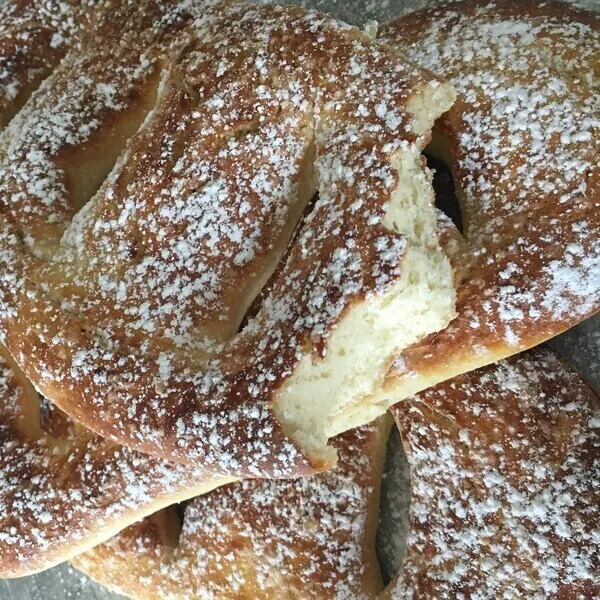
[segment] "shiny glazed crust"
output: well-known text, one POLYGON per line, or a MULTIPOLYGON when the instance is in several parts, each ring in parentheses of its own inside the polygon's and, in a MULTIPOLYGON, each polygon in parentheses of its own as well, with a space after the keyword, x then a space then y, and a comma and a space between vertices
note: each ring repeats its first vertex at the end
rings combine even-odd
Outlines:
POLYGON ((597 158, 600 150, 599 103, 600 23, 598 15, 555 2, 476 1, 441 6, 413 13, 381 27, 379 37, 404 52, 414 62, 449 80, 457 88, 458 102, 437 124, 429 151, 446 162, 452 169, 462 214, 466 247, 464 280, 458 290, 457 317, 446 330, 431 335, 404 352, 387 375, 382 399, 403 397, 458 374, 498 360, 545 341, 598 311, 600 304, 600 174, 597 158))
POLYGON ((338 437, 334 442, 339 454, 338 464, 329 472, 295 480, 242 481, 221 488, 194 500, 186 506, 182 526, 175 508, 166 510, 131 527, 109 541, 74 559, 73 564, 97 581, 116 591, 137 599, 161 599, 250 598, 283 599, 310 598, 355 600, 374 598, 382 591, 382 585, 375 553, 375 535, 378 524, 379 489, 385 455, 386 440, 392 420, 384 416, 374 423, 338 437))
POLYGON ((0 239, 0 318, 7 347, 40 391, 77 420, 106 437, 158 457, 203 465, 218 477, 300 475, 332 465, 335 453, 326 446, 327 402, 359 401, 380 383, 398 349, 447 324, 453 314, 454 295, 450 267, 437 242, 429 178, 419 157, 435 118, 452 103, 453 90, 358 31, 322 15, 289 7, 257 7, 241 4, 147 2, 126 6, 140 22, 128 17, 121 28, 100 19, 101 35, 93 26, 9 125, 0 141, 5 153, 0 181, 1 224, 0 239), (353 323, 363 323, 365 356, 355 359, 356 345, 346 343, 353 323), (263 286, 268 285, 256 314, 243 321, 246 311, 263 286), (301 217, 315 191, 320 195, 306 218, 301 217), (420 193, 406 195, 409 180, 420 193))

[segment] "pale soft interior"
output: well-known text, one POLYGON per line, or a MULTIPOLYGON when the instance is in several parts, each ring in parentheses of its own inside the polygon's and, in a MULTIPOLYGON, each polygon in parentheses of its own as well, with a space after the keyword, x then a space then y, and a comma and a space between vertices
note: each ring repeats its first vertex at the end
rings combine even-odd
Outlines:
MULTIPOLYGON (((385 295, 356 304, 347 310, 343 319, 328 340, 325 359, 304 357, 285 386, 281 389, 275 404, 275 411, 289 434, 311 455, 330 458, 333 450, 326 448, 327 439, 341 432, 368 422, 386 410, 390 405, 372 401, 373 395, 379 388, 392 361, 404 349, 431 333, 444 328, 455 315, 455 293, 451 266, 438 243, 431 177, 417 148, 401 150, 393 159, 399 174, 399 184, 391 200, 384 222, 386 227, 403 233, 409 242, 402 265, 403 275, 394 288, 385 295)), ((415 99, 416 128, 422 132, 428 131, 437 117, 451 106, 455 96, 451 87, 434 83, 432 93, 415 99)))

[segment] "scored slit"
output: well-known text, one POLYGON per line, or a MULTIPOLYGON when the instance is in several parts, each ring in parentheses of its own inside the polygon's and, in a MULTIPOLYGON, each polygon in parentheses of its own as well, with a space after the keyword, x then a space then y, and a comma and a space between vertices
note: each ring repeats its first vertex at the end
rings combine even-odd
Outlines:
MULTIPOLYGON (((46 153, 44 159, 56 183, 47 191, 35 178, 41 179, 44 175, 37 175, 37 166, 31 164, 32 181, 50 198, 55 198, 54 207, 46 208, 47 202, 41 205, 35 188, 29 198, 32 208, 33 218, 24 227, 24 234, 30 241, 28 245, 38 258, 47 259, 55 252, 62 233, 78 210, 84 207, 100 188, 110 173, 127 143, 156 104, 160 79, 160 69, 155 66, 155 73, 149 73, 139 96, 121 108, 110 110, 101 105, 90 109, 82 106, 82 114, 65 115, 81 122, 84 128, 88 122, 97 126, 88 135, 84 135, 72 145, 66 140, 56 140, 57 150, 53 153, 46 153)), ((69 68, 63 72, 60 66, 33 96, 29 104, 15 117, 15 127, 9 127, 6 132, 7 136, 20 136, 13 130, 21 124, 27 132, 28 114, 32 113, 34 120, 46 110, 44 103, 52 100, 54 81, 58 87, 58 98, 68 104, 69 85, 61 91, 62 78, 69 78, 69 68)), ((18 173, 7 181, 18 189, 27 189, 28 182, 21 183, 22 173, 18 173)), ((29 145, 36 151, 36 140, 25 137, 23 147, 29 145)), ((7 162, 15 158, 9 153, 7 162)), ((36 133, 32 126, 30 136, 36 133)), ((23 153, 17 147, 16 154, 23 153)))
POLYGON ((110 134, 104 138, 98 135, 96 139, 92 138, 86 141, 83 146, 72 149, 66 148, 57 159, 57 167, 64 171, 72 205, 76 210, 80 210, 98 191, 111 172, 131 137, 133 137, 148 115, 156 106, 159 100, 159 85, 161 78, 161 69, 157 67, 157 73, 152 76, 147 91, 140 99, 139 107, 133 107, 129 113, 129 118, 125 118, 120 114, 110 115, 105 124, 105 128, 110 134), (115 125, 115 121, 120 121, 119 126, 115 125))
POLYGON ((433 186, 435 194, 436 203, 436 207, 442 211, 446 216, 450 218, 460 233, 463 234, 463 226, 461 209, 457 198, 454 181, 451 171, 447 165, 443 161, 436 157, 425 153, 427 161, 428 168, 433 171, 433 186))
POLYGON ((266 298, 269 294, 281 270, 285 264, 295 244, 303 224, 305 220, 312 211, 318 198, 318 194, 314 194, 311 199, 305 207, 302 215, 296 223, 296 226, 278 263, 276 268, 271 274, 269 278, 255 297, 253 301, 247 310, 243 320, 237 332, 241 332, 251 319, 255 317, 259 312, 266 298))

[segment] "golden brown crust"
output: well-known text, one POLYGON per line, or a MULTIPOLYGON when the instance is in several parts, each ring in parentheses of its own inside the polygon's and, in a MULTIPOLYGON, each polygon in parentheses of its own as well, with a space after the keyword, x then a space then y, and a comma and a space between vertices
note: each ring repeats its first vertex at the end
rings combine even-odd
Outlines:
POLYGON ((51 73, 66 54, 81 43, 82 37, 99 36, 106 46, 116 43, 124 30, 145 30, 149 23, 165 14, 164 7, 174 4, 170 2, 156 2, 148 0, 136 4, 130 0, 7 0, 0 5, 0 129, 6 126, 44 79, 51 73))
POLYGON ((470 267, 456 298, 458 317, 445 329, 404 352, 386 379, 386 393, 399 398, 464 371, 492 362, 548 339, 598 311, 600 304, 600 180, 597 157, 600 150, 598 111, 599 100, 600 28, 599 16, 556 2, 477 1, 432 8, 409 15, 380 28, 380 37, 405 52, 409 58, 452 82, 458 90, 458 102, 438 124, 431 149, 452 167, 463 218, 467 252, 463 262, 470 267))
POLYGON ((80 24, 74 16, 78 2, 72 1, 22 0, 10 0, 0 5, 0 130, 4 127, 23 105, 31 93, 53 69, 67 52, 72 38, 77 35, 80 24))
POLYGON ((224 476, 279 476, 312 472, 331 463, 331 456, 305 457, 273 414, 272 401, 303 357, 323 358, 329 336, 352 306, 384 295, 402 279, 407 236, 383 226, 382 220, 398 180, 392 159, 407 148, 419 150, 429 132, 418 132, 408 105, 417 91, 440 90, 442 85, 357 31, 324 16, 292 8, 201 4, 192 27, 170 37, 171 18, 166 29, 150 27, 140 47, 137 31, 120 50, 103 50, 104 40, 96 40, 92 52, 67 58, 12 124, 4 141, 10 148, 6 174, 0 181, 1 198, 14 202, 3 209, 1 314, 8 346, 38 388, 73 417, 106 436, 143 451, 181 461, 198 461, 224 476), (142 120, 144 100, 156 93, 156 61, 174 55, 156 106, 95 198, 68 223, 90 194, 79 199, 70 190, 61 158, 68 148, 71 163, 91 145, 108 157, 121 146, 110 139, 111 123, 142 120), (319 179, 319 201, 301 227, 294 246, 256 317, 232 338, 250 300, 280 255, 310 195, 313 163, 319 179), (124 81, 111 85, 116 72, 124 81), (38 126, 49 136, 40 140, 38 126))
POLYGON ((393 599, 475 597, 480 598, 596 598, 599 593, 600 546, 597 539, 600 516, 600 398, 577 373, 549 350, 537 350, 458 377, 422 393, 394 407, 393 412, 401 431, 411 471, 412 496, 409 512, 409 531, 403 567, 387 593, 393 599))
POLYGON ((40 402, 38 395, 4 348, 0 348, 0 577, 14 577, 33 573, 63 561, 105 540, 138 519, 168 505, 199 494, 232 480, 210 478, 202 469, 168 463, 121 447, 76 425, 46 401, 40 402))
POLYGON ((186 506, 181 533, 176 511, 166 511, 131 527, 108 542, 73 560, 73 564, 94 579, 115 590, 137 599, 255 598, 278 599, 313 598, 354 600, 374 598, 383 589, 375 553, 375 533, 378 525, 379 489, 391 419, 381 417, 376 423, 340 436, 334 441, 339 453, 339 463, 329 472, 295 480, 243 481, 227 486, 196 499, 186 506))

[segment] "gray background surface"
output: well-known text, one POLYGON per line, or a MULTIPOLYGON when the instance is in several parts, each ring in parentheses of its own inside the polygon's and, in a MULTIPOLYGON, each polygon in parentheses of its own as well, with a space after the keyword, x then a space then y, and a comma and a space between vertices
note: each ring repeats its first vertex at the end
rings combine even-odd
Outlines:
MULTIPOLYGON (((15 580, 0 581, 0 600, 117 600, 124 597, 109 592, 68 565, 64 564, 39 574, 15 580)), ((437 0, 295 0, 287 3, 296 4, 329 12, 336 17, 360 26, 371 20, 384 21, 435 2, 437 0)), ((585 322, 548 343, 566 357, 600 388, 600 315, 585 322)), ((401 463, 403 458, 398 446, 400 437, 394 436, 391 443, 395 445, 391 450, 388 463, 392 463, 384 490, 384 496, 393 497, 395 501, 394 509, 384 501, 382 505, 382 521, 390 520, 401 521, 405 520, 408 503, 408 490, 406 486, 406 472, 401 463)), ((380 555, 384 574, 392 575, 399 565, 394 565, 390 557, 385 555, 385 550, 380 555)), ((576 4, 600 10, 600 0, 578 0, 576 4)), ((403 524, 396 522, 393 530, 403 531, 403 524)))

